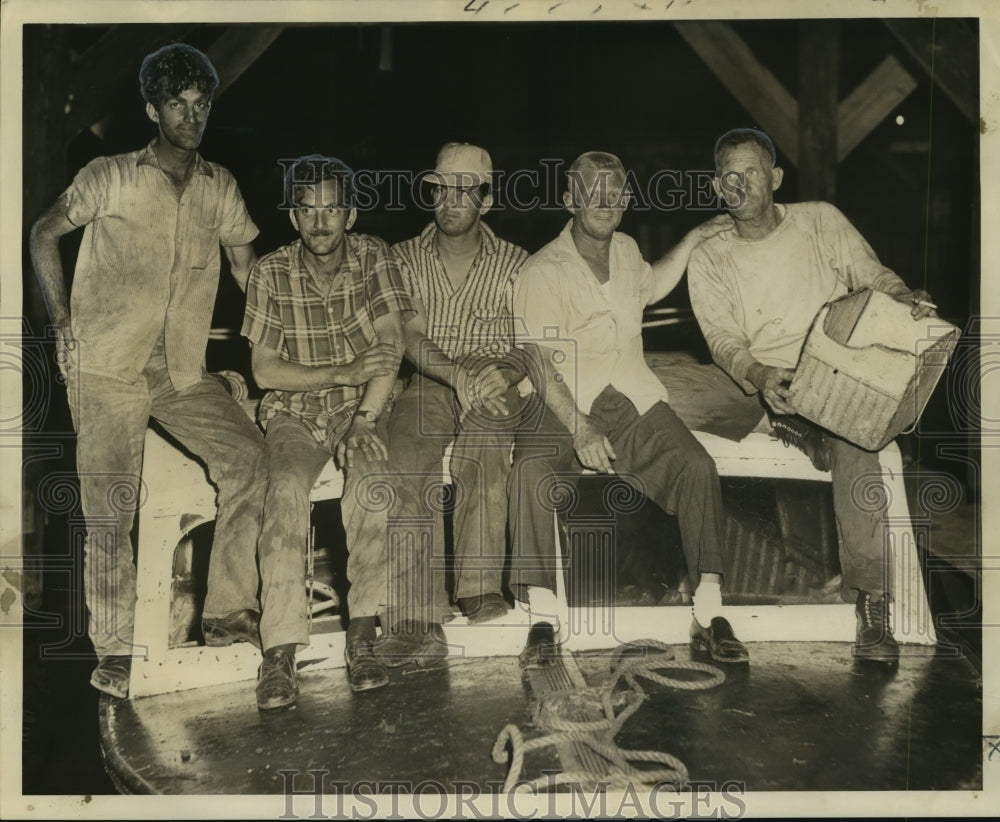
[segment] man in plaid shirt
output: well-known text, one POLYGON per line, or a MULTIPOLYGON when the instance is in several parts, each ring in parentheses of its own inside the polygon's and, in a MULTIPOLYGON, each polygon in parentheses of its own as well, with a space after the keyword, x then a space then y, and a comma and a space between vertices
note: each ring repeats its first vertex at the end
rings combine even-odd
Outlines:
POLYGON ((389 471, 385 411, 389 403, 403 349, 402 323, 413 311, 386 243, 377 237, 347 233, 355 221, 353 173, 340 159, 312 155, 298 159, 285 173, 285 201, 294 204, 289 214, 300 238, 262 258, 251 273, 242 333, 251 341, 253 378, 267 391, 259 413, 270 455, 270 478, 259 548, 263 610, 260 627, 264 657, 258 677, 257 700, 261 710, 291 706, 298 697, 294 657, 296 646, 308 644, 304 551, 308 538, 310 489, 332 455, 346 474, 341 504, 349 552, 350 616, 345 653, 352 690, 361 691, 387 684, 387 669, 372 655, 376 617, 386 606, 386 507, 363 504, 379 477, 389 471))

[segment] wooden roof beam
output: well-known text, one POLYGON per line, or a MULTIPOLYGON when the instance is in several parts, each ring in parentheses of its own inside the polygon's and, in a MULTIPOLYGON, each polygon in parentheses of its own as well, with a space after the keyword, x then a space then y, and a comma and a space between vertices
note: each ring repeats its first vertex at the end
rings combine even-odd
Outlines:
POLYGON ((837 149, 840 122, 838 105, 840 52, 839 43, 839 22, 834 20, 805 20, 798 23, 799 79, 799 103, 798 134, 799 156, 798 195, 801 200, 835 201, 837 166, 838 162, 837 149))
POLYGON ((890 55, 839 104, 839 123, 837 147, 837 160, 841 161, 916 88, 917 82, 894 56, 890 55))
POLYGON ((207 48, 206 53, 215 67, 220 79, 220 84, 216 92, 216 99, 226 90, 265 52, 284 29, 285 25, 267 24, 266 25, 234 26, 228 28, 207 48))
POLYGON ((181 39, 194 27, 190 24, 174 25, 134 25, 126 24, 113 26, 72 64, 66 106, 66 138, 71 139, 104 117, 121 99, 123 95, 136 88, 138 71, 143 56, 165 44, 181 39))
MULTIPOLYGON (((181 40, 195 27, 190 25, 142 26, 119 25, 114 27, 84 53, 73 66, 67 121, 67 135, 70 139, 84 129, 92 127, 98 136, 102 135, 110 114, 122 94, 135 87, 138 67, 143 56, 163 45, 181 40), (137 72, 122 71, 130 63, 134 63, 137 72)), ((216 92, 216 99, 232 85, 274 41, 284 28, 283 24, 227 27, 205 51, 219 75, 220 84, 216 92)))
POLYGON ((688 44, 730 92, 756 120, 760 127, 767 132, 793 164, 798 165, 798 104, 773 73, 760 63, 746 44, 728 23, 686 21, 673 23, 675 27, 688 44))
POLYGON ((889 19, 884 21, 885 26, 931 77, 933 81, 957 107, 969 122, 978 127, 979 117, 979 40, 976 34, 964 20, 938 17, 935 21, 904 19, 889 19))

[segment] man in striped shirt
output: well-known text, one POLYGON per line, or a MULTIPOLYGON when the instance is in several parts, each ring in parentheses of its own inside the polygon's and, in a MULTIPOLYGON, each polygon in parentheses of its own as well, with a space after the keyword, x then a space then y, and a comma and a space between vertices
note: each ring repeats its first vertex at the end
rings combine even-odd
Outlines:
MULTIPOLYGON (((441 454, 454 439, 448 468, 455 488, 453 523, 455 564, 453 597, 471 624, 502 618, 508 607, 500 591, 506 552, 506 488, 514 430, 520 421, 523 403, 514 386, 526 375, 522 356, 513 346, 512 300, 514 279, 528 254, 521 248, 499 238, 481 220, 491 206, 491 159, 485 149, 465 143, 448 143, 440 150, 435 169, 426 180, 434 196, 434 220, 419 235, 392 247, 417 314, 405 325, 406 353, 418 372, 395 406, 389 428, 390 442, 400 456, 396 521, 427 518, 428 502, 441 482, 441 454)), ((413 609, 395 627, 396 641, 383 644, 385 658, 401 665, 408 657, 405 649, 433 643, 437 620, 430 613, 432 594, 426 585, 413 609)), ((443 582, 443 546, 441 516, 432 517, 434 556, 421 555, 416 566, 428 571, 433 584, 443 582)))
POLYGON ((297 646, 309 644, 304 559, 309 527, 309 492, 327 462, 334 455, 346 476, 341 506, 349 553, 347 573, 351 583, 345 653, 351 690, 363 691, 387 684, 389 674, 372 653, 377 618, 387 606, 386 529, 387 506, 377 505, 379 489, 391 467, 386 430, 387 410, 403 349, 402 320, 413 312, 387 244, 375 236, 348 233, 355 220, 353 172, 339 159, 314 155, 300 158, 285 173, 285 201, 294 204, 289 216, 300 238, 262 258, 251 273, 242 332, 251 342, 253 376, 260 386, 268 389, 259 411, 270 456, 270 476, 259 548, 263 611, 260 626, 264 655, 258 678, 257 703, 264 710, 293 705, 298 693, 294 657, 297 646))
POLYGON ((157 127, 157 136, 142 150, 93 160, 81 169, 67 190, 35 223, 31 237, 31 255, 57 335, 57 362, 65 380, 77 441, 77 468, 87 529, 84 581, 90 636, 99 660, 90 684, 115 698, 127 696, 131 664, 136 581, 130 537, 140 486, 145 431, 151 418, 205 462, 218 491, 218 510, 202 625, 207 645, 227 645, 237 640, 258 643, 256 546, 266 484, 266 452, 257 427, 220 384, 206 374, 203 364, 220 272, 220 245, 242 290, 256 257, 251 242, 258 233, 231 173, 197 154, 219 78, 207 57, 195 48, 178 42, 147 55, 138 74, 148 117, 157 127), (69 300, 59 250, 59 237, 84 227, 69 300))

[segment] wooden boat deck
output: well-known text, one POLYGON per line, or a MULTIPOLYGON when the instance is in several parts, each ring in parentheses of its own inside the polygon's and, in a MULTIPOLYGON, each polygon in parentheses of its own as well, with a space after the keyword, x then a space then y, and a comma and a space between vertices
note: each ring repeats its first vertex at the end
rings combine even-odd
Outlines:
MULTIPOLYGON (((343 670, 302 671, 300 703, 290 711, 258 712, 251 681, 124 701, 101 698, 100 721, 106 763, 118 789, 128 793, 254 795, 313 790, 316 771, 330 797, 346 782, 348 793, 398 781, 411 787, 428 781, 454 792, 464 783, 475 783, 483 793, 499 791, 508 767, 491 761, 491 749, 502 727, 513 722, 529 739, 541 733, 531 725, 532 687, 520 674, 515 657, 452 659, 444 668, 428 671, 394 670, 388 687, 359 694, 350 693, 343 670)), ((683 691, 643 682, 648 699, 616 739, 621 748, 663 750, 683 760, 692 781, 720 786, 737 782, 746 791, 817 790, 970 790, 982 788, 982 706, 980 679, 969 661, 944 649, 909 645, 896 671, 853 662, 848 642, 763 642, 750 644, 751 665, 726 667, 724 684, 704 691, 683 691)), ((590 686, 602 683, 609 675, 609 654, 591 651, 572 656, 590 686)), ((545 770, 568 770, 553 747, 526 756, 522 777, 533 780, 545 770)), ((675 648, 678 661, 691 658, 687 646, 675 648)))

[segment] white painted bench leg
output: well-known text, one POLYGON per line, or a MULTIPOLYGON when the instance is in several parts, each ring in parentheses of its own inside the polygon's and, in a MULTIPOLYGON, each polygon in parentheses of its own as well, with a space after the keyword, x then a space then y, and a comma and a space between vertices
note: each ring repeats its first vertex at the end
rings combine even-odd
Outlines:
POLYGON ((879 453, 879 457, 887 499, 886 524, 886 543, 893 601, 890 610, 894 636, 901 642, 931 645, 936 644, 936 634, 926 592, 904 484, 902 460, 898 446, 893 442, 879 453))
POLYGON ((138 557, 136 573, 136 591, 137 595, 134 625, 134 653, 145 651, 143 657, 133 657, 129 697, 135 697, 158 691, 154 683, 157 669, 167 658, 170 624, 172 572, 174 551, 183 534, 181 526, 181 514, 154 517, 140 524, 138 543, 138 557))

